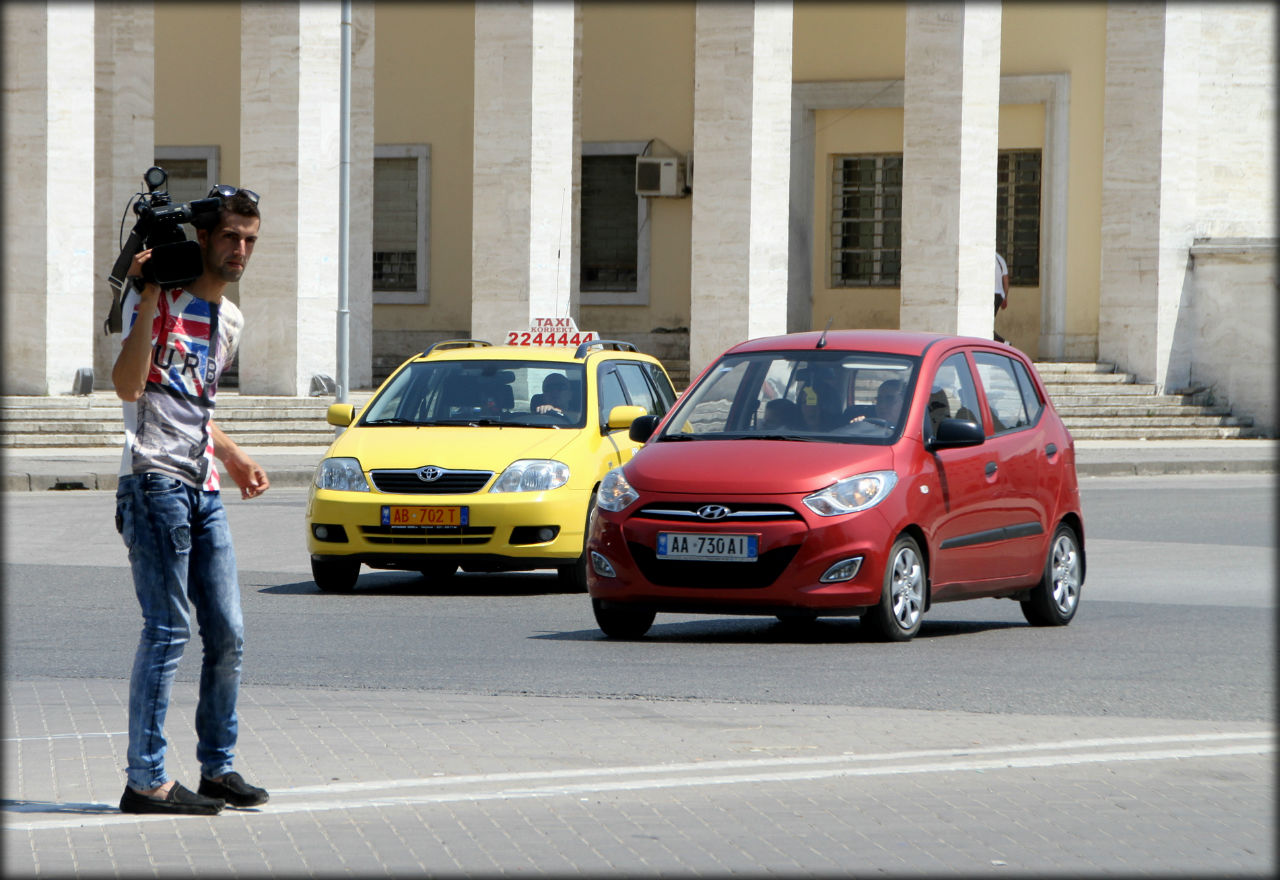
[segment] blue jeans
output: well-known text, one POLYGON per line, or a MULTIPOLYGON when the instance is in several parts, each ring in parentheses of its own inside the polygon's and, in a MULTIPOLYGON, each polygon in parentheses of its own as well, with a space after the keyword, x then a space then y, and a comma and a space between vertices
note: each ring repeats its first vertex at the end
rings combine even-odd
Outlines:
POLYGON ((197 755, 203 776, 213 778, 230 771, 239 727, 236 712, 243 647, 243 623, 236 563, 230 533, 219 493, 198 490, 164 474, 148 473, 120 477, 117 494, 117 524, 129 552, 135 588, 144 622, 132 672, 129 705, 128 785, 146 791, 166 783, 164 724, 176 669, 191 632, 190 607, 194 608, 204 651, 196 715, 197 755))

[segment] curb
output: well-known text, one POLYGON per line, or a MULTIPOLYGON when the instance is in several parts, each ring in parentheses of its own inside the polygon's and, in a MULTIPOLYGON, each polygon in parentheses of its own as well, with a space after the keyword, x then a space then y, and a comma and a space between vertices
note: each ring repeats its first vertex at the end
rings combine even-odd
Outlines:
MULTIPOLYGON (((1076 468, 1078 477, 1240 474, 1250 473, 1262 475, 1275 474, 1280 470, 1277 460, 1266 458, 1226 459, 1186 459, 1081 461, 1077 458, 1076 468)), ((101 472, 77 470, 70 461, 67 471, 11 472, 4 475, 3 492, 54 491, 114 491, 119 483, 115 471, 101 472)), ((266 465, 272 488, 307 488, 314 474, 314 465, 266 465)))

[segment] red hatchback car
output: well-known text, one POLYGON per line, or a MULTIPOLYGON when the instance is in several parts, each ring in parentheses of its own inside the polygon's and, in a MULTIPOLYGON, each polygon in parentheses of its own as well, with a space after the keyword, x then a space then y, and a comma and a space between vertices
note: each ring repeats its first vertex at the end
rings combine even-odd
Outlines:
POLYGON ((1033 626, 1066 625, 1077 609, 1085 573, 1084 533, 1072 438, 1055 411, 1032 364, 1020 351, 988 340, 896 331, 837 331, 756 339, 732 347, 702 373, 666 417, 641 417, 631 427, 633 440, 648 441, 630 462, 609 472, 600 485, 589 540, 589 590, 597 624, 610 637, 637 638, 649 630, 657 612, 774 615, 786 620, 857 614, 881 638, 897 641, 913 638, 932 603, 983 597, 1016 598, 1033 626))

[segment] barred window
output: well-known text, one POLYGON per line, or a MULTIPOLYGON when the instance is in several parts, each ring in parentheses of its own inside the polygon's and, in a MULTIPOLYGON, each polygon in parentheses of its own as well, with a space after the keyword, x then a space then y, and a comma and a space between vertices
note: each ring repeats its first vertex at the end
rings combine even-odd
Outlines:
POLYGON ((581 248, 580 289, 584 292, 611 291, 629 292, 637 290, 637 196, 634 189, 636 155, 587 155, 582 156, 580 222, 581 248))
POLYGON ((834 162, 831 229, 831 284, 833 288, 844 287, 899 286, 901 262, 902 155, 891 155, 836 156, 834 162))
POLYGON ((372 285, 375 303, 421 304, 427 302, 428 272, 430 158, 430 145, 375 145, 373 176, 372 285))
POLYGON ((998 152, 997 181, 997 215, 996 248, 1005 258, 1009 268, 1011 285, 1039 286, 1039 261, 1041 182, 1041 150, 1007 150, 998 152))

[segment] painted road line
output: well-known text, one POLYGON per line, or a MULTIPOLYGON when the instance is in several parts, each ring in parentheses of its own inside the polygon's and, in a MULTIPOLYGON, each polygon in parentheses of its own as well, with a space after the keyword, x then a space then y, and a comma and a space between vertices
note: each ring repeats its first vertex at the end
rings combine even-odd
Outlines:
MULTIPOLYGON (((1112 751, 1082 744, 1086 742, 1025 744, 981 749, 923 750, 919 752, 742 761, 636 767, 612 767, 519 774, 490 774, 420 780, 440 785, 464 786, 462 790, 400 795, 376 794, 351 799, 351 791, 309 787, 276 791, 270 804, 258 811, 275 815, 557 797, 725 785, 810 782, 836 778, 1016 770, 1100 764, 1266 755, 1275 752, 1274 734, 1267 732, 1169 737, 1120 738, 1094 741, 1108 744, 1107 749, 1122 744, 1146 746, 1112 751), (546 785, 512 787, 505 783, 536 780, 546 780, 546 785), (804 763, 808 769, 769 769, 804 763), (977 750, 989 755, 993 757, 975 757, 977 750), (618 780, 619 774, 636 777, 618 780)), ((34 831, 161 821, 182 821, 205 817, 134 816, 121 814, 109 805, 97 805, 103 812, 82 809, 93 805, 75 805, 73 815, 66 815, 71 805, 49 805, 45 808, 62 816, 4 824, 8 831, 34 831)), ((239 811, 224 811, 226 817, 239 811)))

